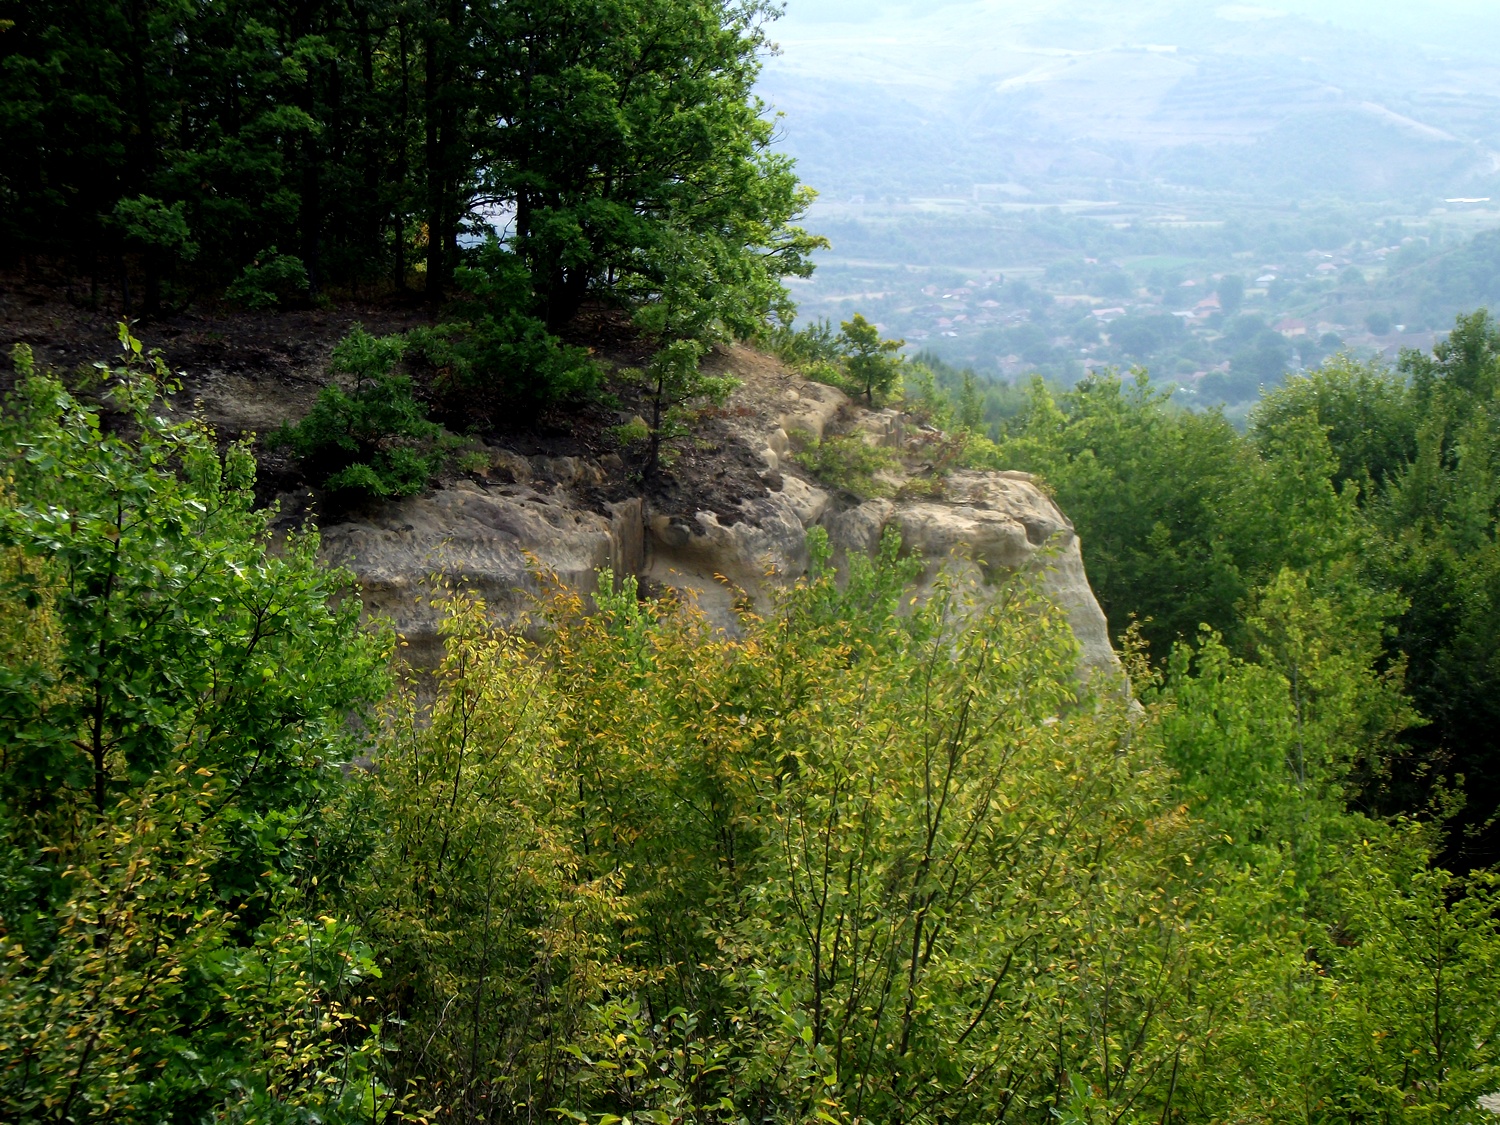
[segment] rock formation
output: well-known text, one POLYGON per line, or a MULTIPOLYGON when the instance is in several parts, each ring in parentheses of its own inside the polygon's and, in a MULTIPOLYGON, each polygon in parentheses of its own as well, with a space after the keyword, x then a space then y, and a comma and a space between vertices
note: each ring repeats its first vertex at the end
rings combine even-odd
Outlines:
POLYGON ((923 435, 896 411, 865 411, 834 388, 804 381, 746 349, 735 349, 721 359, 742 381, 726 412, 728 436, 758 458, 761 468, 730 511, 680 510, 636 498, 602 503, 583 498, 616 467, 573 458, 526 457, 495 449, 496 474, 485 482, 465 480, 430 494, 386 505, 374 515, 324 528, 324 554, 357 574, 370 611, 391 617, 418 663, 436 658, 438 616, 427 600, 432 577, 469 589, 483 597, 497 620, 518 625, 535 605, 539 572, 550 572, 571 587, 589 592, 600 567, 692 593, 711 619, 732 629, 734 601, 743 596, 765 605, 774 587, 807 572, 806 533, 814 525, 826 528, 837 558, 874 549, 888 527, 899 531, 904 550, 924 559, 924 590, 946 569, 983 592, 999 576, 1027 568, 1037 571, 1042 589, 1068 611, 1086 672, 1120 673, 1104 616, 1087 583, 1078 539, 1067 519, 1025 473, 954 471, 923 493, 863 500, 831 490, 808 477, 789 454, 794 440, 816 440, 838 431, 902 453, 921 444, 923 435))

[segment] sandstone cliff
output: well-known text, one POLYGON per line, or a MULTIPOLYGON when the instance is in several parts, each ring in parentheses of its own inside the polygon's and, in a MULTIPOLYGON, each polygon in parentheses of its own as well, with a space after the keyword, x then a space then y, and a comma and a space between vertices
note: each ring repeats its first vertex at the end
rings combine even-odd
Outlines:
POLYGON ((711 618, 732 629, 734 600, 742 596, 764 605, 773 587, 806 573, 808 529, 824 526, 837 556, 873 550, 888 527, 899 531, 904 549, 924 560, 923 590, 945 569, 983 592, 999 575, 1034 568, 1045 591, 1068 611, 1086 673, 1120 674, 1105 618, 1087 583, 1078 539, 1065 516, 1025 473, 959 471, 925 478, 925 489, 906 489, 932 436, 894 411, 869 412, 832 388, 801 379, 759 353, 736 347, 715 359, 742 382, 722 417, 724 438, 760 471, 739 478, 738 492, 715 511, 668 499, 599 500, 600 487, 622 470, 617 458, 531 457, 494 446, 491 471, 323 529, 325 554, 359 576, 369 610, 391 617, 419 663, 436 657, 438 617, 426 599, 433 574, 482 596, 498 620, 515 624, 532 608, 541 570, 577 589, 592 590, 598 568, 639 576, 649 584, 691 591, 711 618), (897 455, 886 476, 891 498, 861 499, 819 483, 801 470, 789 451, 794 440, 812 441, 834 434, 854 434, 897 455))

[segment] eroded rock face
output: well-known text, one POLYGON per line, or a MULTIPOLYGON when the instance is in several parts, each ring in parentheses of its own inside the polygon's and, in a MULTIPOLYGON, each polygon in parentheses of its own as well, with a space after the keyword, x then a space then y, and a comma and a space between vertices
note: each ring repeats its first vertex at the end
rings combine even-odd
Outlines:
POLYGON ((768 603, 776 585, 807 573, 806 531, 816 525, 826 529, 838 563, 854 552, 873 554, 889 528, 900 533, 903 551, 920 557, 924 564, 917 594, 929 594, 941 574, 969 585, 979 600, 1002 579, 1020 570, 1035 572, 1041 590, 1067 611, 1086 670, 1118 676, 1122 670, 1109 639, 1108 623, 1087 581, 1078 536, 1057 507, 1023 472, 960 472, 951 475, 942 499, 905 500, 875 499, 840 509, 823 490, 801 485, 811 495, 792 500, 746 502, 745 519, 726 529, 709 513, 700 513, 697 527, 687 528, 660 514, 651 518, 647 575, 663 584, 693 591, 701 607, 721 626, 732 627, 735 591, 714 576, 720 575, 760 604, 768 603))
POLYGON ((407 654, 414 663, 431 666, 439 658, 438 613, 431 604, 434 578, 482 597, 497 621, 509 627, 523 626, 541 590, 539 574, 551 573, 569 587, 592 591, 599 568, 608 567, 621 574, 639 573, 645 564, 643 504, 639 499, 620 502, 606 515, 579 508, 567 492, 542 493, 525 484, 491 489, 463 480, 450 488, 388 504, 375 517, 328 527, 322 534, 324 558, 353 571, 360 583, 367 612, 389 618, 408 645, 407 654))
POLYGON ((591 507, 580 499, 581 486, 598 479, 610 469, 572 459, 525 458, 498 450, 495 463, 514 484, 469 482, 386 506, 374 517, 325 529, 324 554, 357 574, 369 611, 391 617, 418 663, 430 663, 439 655, 438 616, 426 599, 433 573, 484 598, 498 622, 523 625, 540 590, 537 572, 549 572, 574 589, 589 594, 602 566, 691 594, 709 618, 728 630, 735 627, 734 604, 744 597, 765 608, 779 586, 807 573, 807 530, 825 527, 839 563, 855 552, 872 553, 889 528, 899 532, 904 549, 924 560, 919 594, 930 590, 941 572, 968 583, 979 599, 1002 577, 1024 569, 1036 572, 1041 588, 1067 610, 1087 674, 1121 675, 1104 616, 1087 582, 1078 538, 1067 519, 1025 473, 958 471, 943 478, 937 496, 858 501, 806 479, 790 454, 794 432, 820 439, 833 430, 861 433, 872 443, 902 450, 914 428, 896 411, 865 412, 836 389, 806 382, 784 372, 768 373, 760 356, 733 400, 733 436, 765 466, 734 512, 656 510, 637 499, 591 507))
POLYGON ((834 516, 826 522, 835 548, 870 553, 888 528, 899 530, 904 550, 924 559, 923 590, 929 590, 943 571, 983 590, 1016 571, 1034 571, 1044 592, 1066 610, 1086 667, 1118 674, 1119 661, 1110 643, 1107 621, 1086 579, 1079 540, 1068 520, 1024 472, 959 472, 949 476, 942 500, 902 501, 872 500, 834 516))

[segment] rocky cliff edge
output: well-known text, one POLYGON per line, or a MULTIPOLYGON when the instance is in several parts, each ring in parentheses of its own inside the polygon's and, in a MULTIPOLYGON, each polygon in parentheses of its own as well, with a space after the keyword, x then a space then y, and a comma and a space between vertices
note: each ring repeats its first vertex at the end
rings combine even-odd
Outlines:
POLYGON ((358 576, 368 610, 391 618, 417 664, 437 658, 439 616, 428 600, 433 578, 481 596, 498 622, 518 625, 534 610, 540 573, 550 573, 575 590, 592 592, 600 568, 692 594, 711 619, 732 630, 737 599, 765 605, 775 587, 807 572, 807 531, 825 527, 837 561, 876 548, 887 528, 898 530, 904 550, 923 559, 922 593, 945 571, 983 595, 1000 575, 1035 570, 1043 590, 1068 612, 1086 674, 1121 675, 1106 620, 1087 582, 1078 538, 1070 522, 1025 472, 933 471, 930 456, 944 436, 895 411, 868 411, 832 387, 806 381, 752 348, 737 347, 718 353, 711 362, 741 382, 726 408, 717 412, 719 441, 733 446, 731 461, 754 469, 738 475, 734 489, 717 488, 717 511, 694 507, 691 488, 680 496, 606 500, 624 467, 617 458, 527 456, 492 445, 490 469, 423 496, 408 498, 322 530, 325 556, 358 576), (884 496, 865 499, 813 479, 800 466, 791 449, 839 435, 892 451, 878 477, 884 496))

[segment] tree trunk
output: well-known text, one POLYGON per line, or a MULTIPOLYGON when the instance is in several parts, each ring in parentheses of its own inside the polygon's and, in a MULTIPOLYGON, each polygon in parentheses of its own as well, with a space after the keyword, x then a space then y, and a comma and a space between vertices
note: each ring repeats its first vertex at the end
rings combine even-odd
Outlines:
MULTIPOLYGON (((322 217, 321 210, 320 139, 309 132, 301 144, 302 166, 299 217, 301 239, 300 254, 307 271, 310 297, 316 297, 321 287, 321 255, 322 217)), ((315 62, 308 67, 307 75, 298 92, 299 107, 314 121, 319 118, 315 85, 319 64, 315 62)), ((301 40, 316 33, 315 4, 303 4, 292 27, 294 40, 301 40)))
MULTIPOLYGON (((387 123, 373 120, 375 84, 372 35, 364 8, 357 11, 356 31, 359 45, 360 101, 356 120, 358 129, 350 128, 356 145, 361 137, 366 139, 371 150, 358 155, 363 167, 364 219, 359 225, 360 259, 372 263, 378 262, 382 245, 382 210, 373 204, 380 196, 383 151, 375 139, 388 131, 387 123)), ((355 282, 360 280, 360 270, 356 267, 355 282)))
POLYGON ((439 103, 442 99, 442 71, 437 33, 428 31, 425 48, 425 103, 424 107, 426 175, 427 261, 426 291, 429 302, 436 303, 442 299, 446 281, 445 273, 444 198, 445 192, 444 139, 441 135, 439 103))
MULTIPOLYGON (((154 164, 154 136, 145 52, 150 41, 144 0, 133 0, 127 6, 130 34, 126 49, 133 104, 133 115, 124 140, 127 164, 126 196, 146 194, 154 164)), ((144 257, 145 316, 155 315, 159 308, 159 282, 154 254, 148 252, 144 257)), ((127 281, 126 310, 128 316, 130 302, 127 281)))
POLYGON ((588 294, 589 275, 581 270, 557 270, 546 293, 544 318, 549 332, 555 335, 561 334, 568 326, 581 307, 588 294))
POLYGON ((310 297, 316 298, 322 286, 321 269, 321 180, 316 140, 310 137, 304 144, 304 160, 301 195, 300 223, 302 236, 302 258, 307 271, 310 297))
POLYGON ((405 294, 408 265, 406 257, 406 223, 407 217, 405 195, 410 173, 407 155, 409 138, 411 104, 409 42, 407 26, 404 16, 398 20, 398 46, 400 65, 400 111, 396 142, 396 192, 393 209, 393 265, 395 288, 398 294, 405 294))

